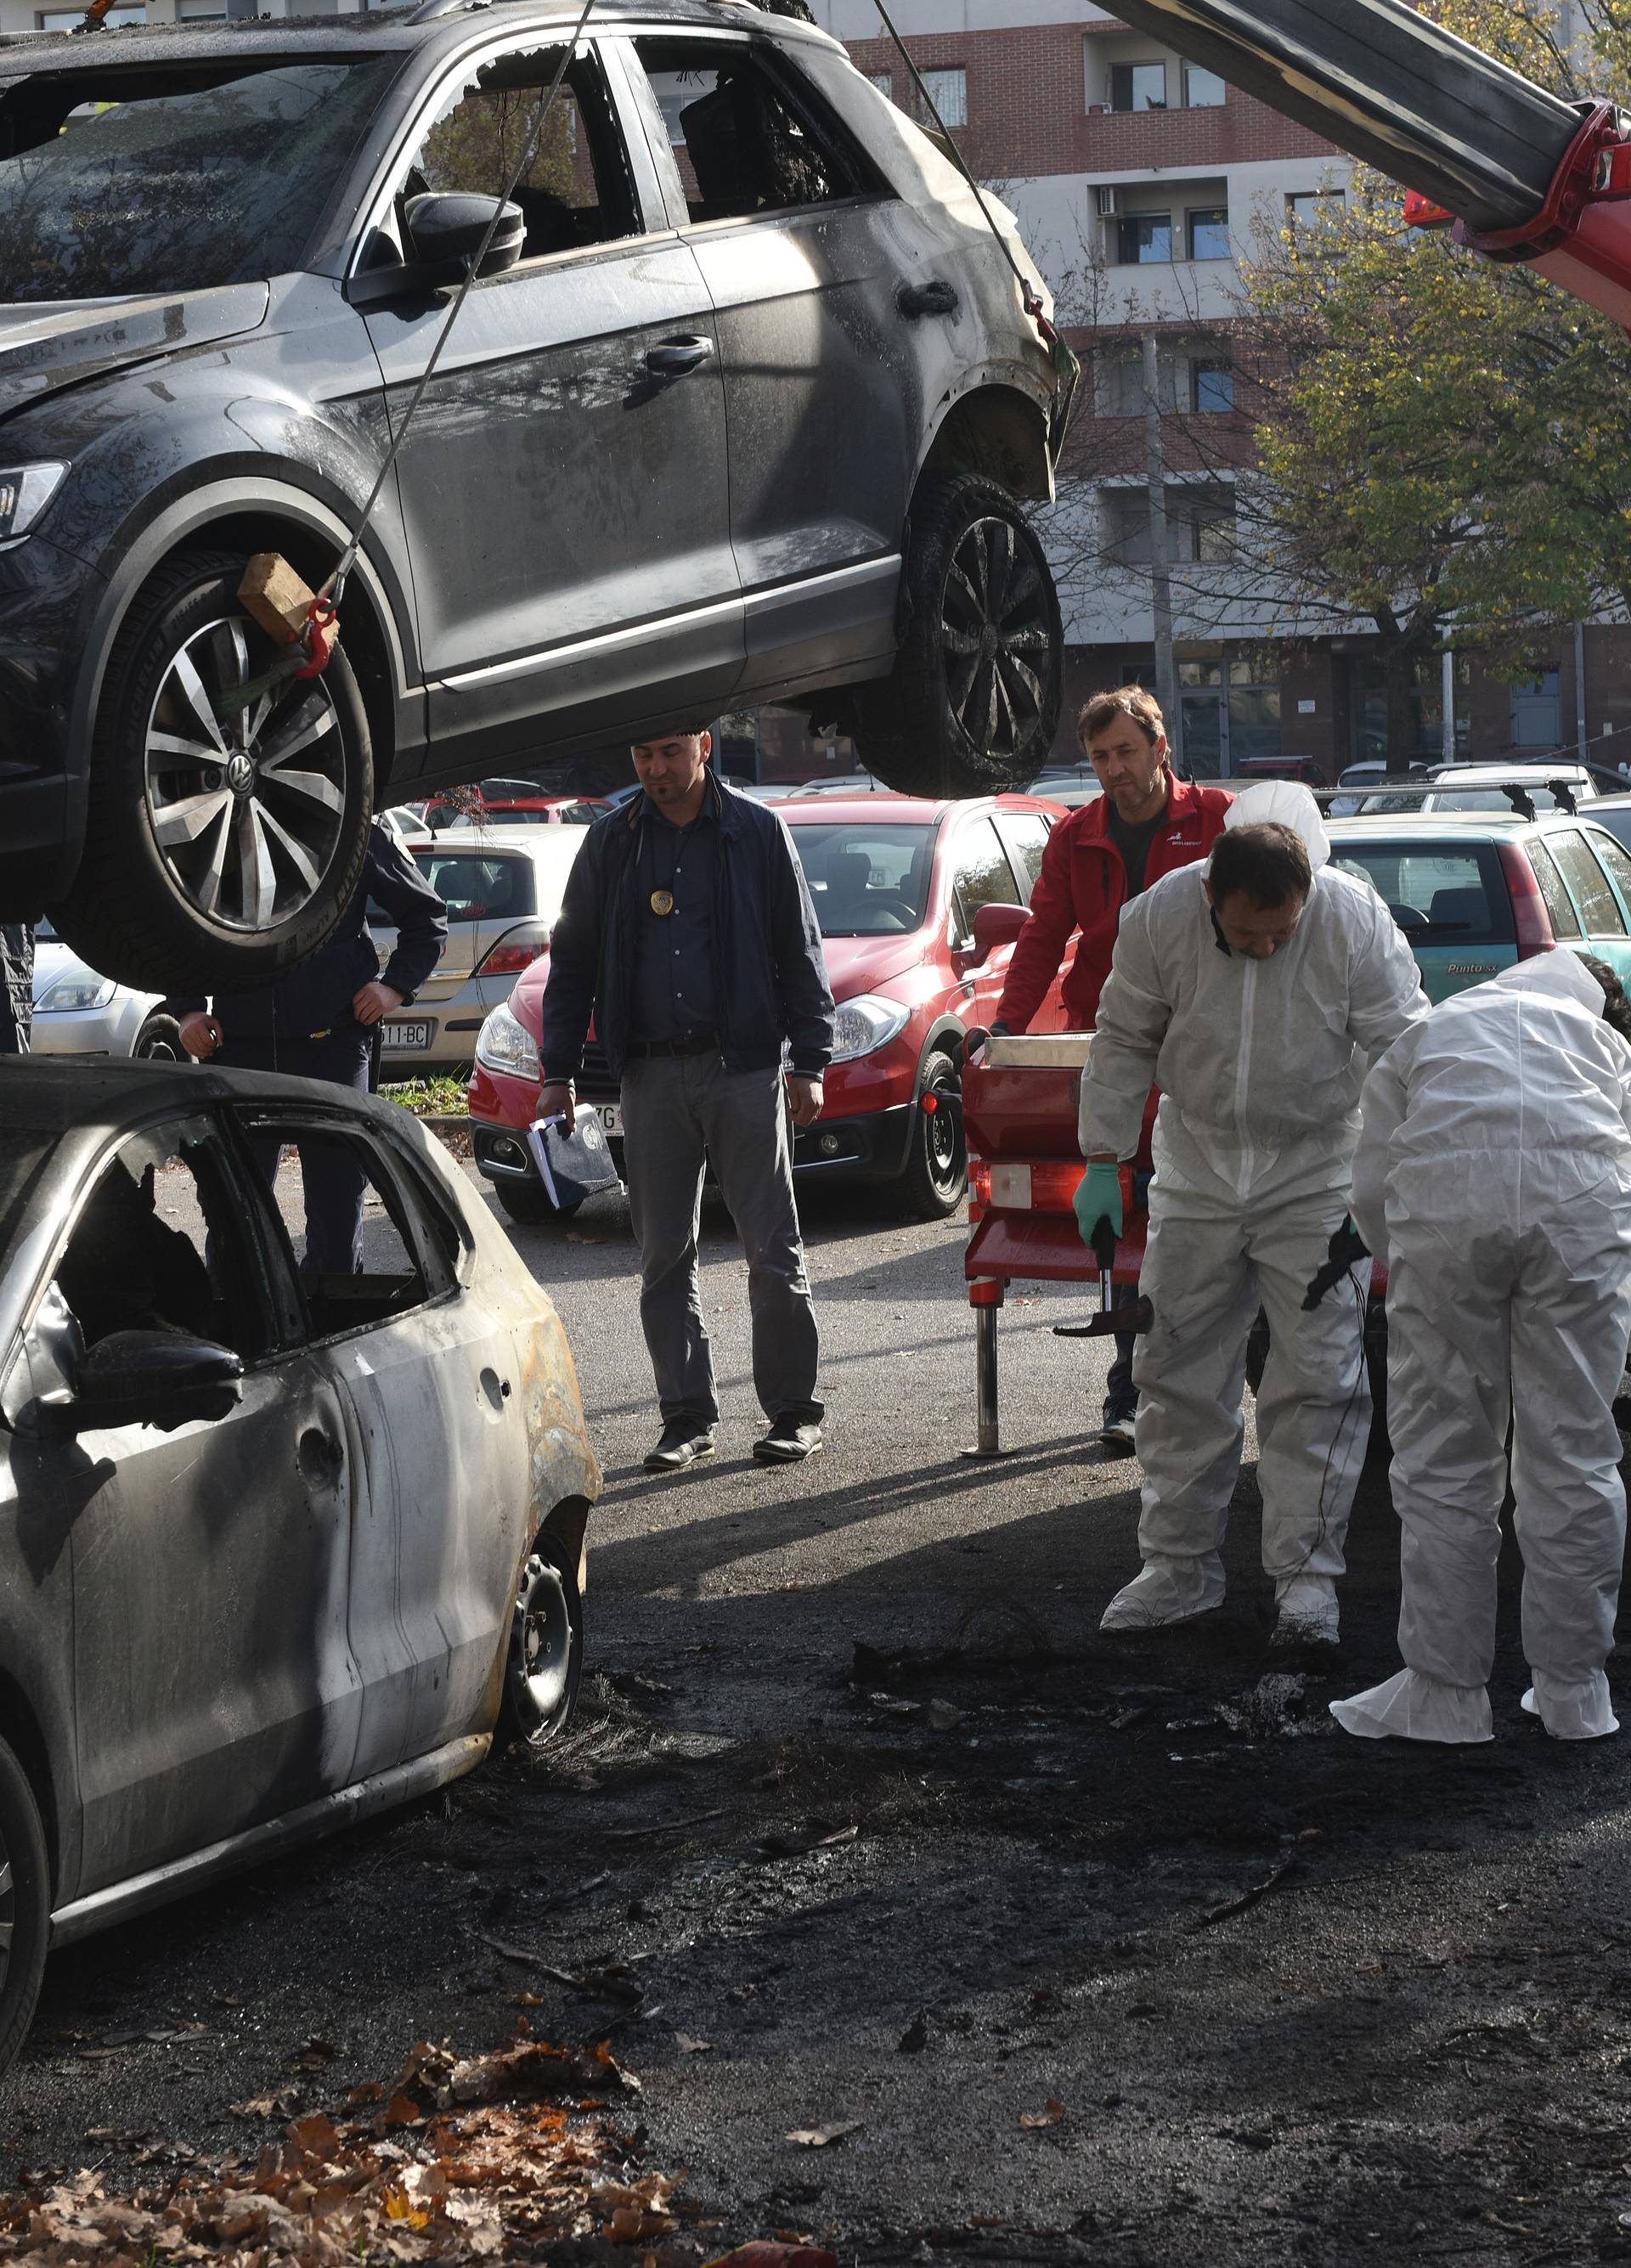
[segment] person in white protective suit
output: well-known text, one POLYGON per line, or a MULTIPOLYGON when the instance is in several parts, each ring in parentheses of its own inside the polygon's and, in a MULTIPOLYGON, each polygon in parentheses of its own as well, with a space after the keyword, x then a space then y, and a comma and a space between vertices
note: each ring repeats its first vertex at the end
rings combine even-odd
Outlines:
POLYGON ((1369 882, 1332 870, 1318 810, 1306 787, 1278 781, 1250 789, 1234 803, 1209 863, 1166 875, 1125 912, 1081 1094, 1080 1142, 1089 1169, 1077 1208, 1086 1236, 1109 1194, 1117 1162, 1133 1155, 1151 1083, 1160 1086, 1143 1285, 1155 1313, 1133 1368, 1141 1398, 1135 1444, 1145 1474, 1139 1539, 1143 1571, 1112 1600, 1101 1627, 1128 1631, 1180 1622, 1221 1604, 1226 1587, 1221 1551, 1241 1456, 1246 1341, 1261 1303, 1273 1338, 1257 1405, 1264 1566, 1276 1586, 1278 1642, 1337 1641, 1344 1538, 1372 1414, 1362 1342, 1368 1260, 1312 1314, 1303 1313, 1303 1293, 1346 1222, 1363 1069, 1428 1008, 1414 961, 1369 882))
POLYGON ((1516 1527, 1524 1564, 1521 1629, 1533 1683, 1523 1703, 1557 1737, 1586 1739, 1618 1730, 1603 1669, 1613 1640, 1625 1537, 1626 1507, 1613 1408, 1631 1330, 1631 1008, 1611 969, 1562 948, 1527 961, 1449 1000, 1406 1034, 1373 1069, 1362 1096, 1363 1127, 1354 1167, 1353 1210, 1367 1243, 1386 1263, 1392 1498, 1402 1524, 1399 1646, 1406 1669, 1331 1710, 1349 1733, 1458 1742, 1487 1742, 1509 1420, 1516 1527))

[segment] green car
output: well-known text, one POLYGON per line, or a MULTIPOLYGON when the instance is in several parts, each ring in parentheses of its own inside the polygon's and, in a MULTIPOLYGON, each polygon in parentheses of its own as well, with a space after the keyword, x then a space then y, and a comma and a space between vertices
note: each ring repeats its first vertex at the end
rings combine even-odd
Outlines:
POLYGON ((1588 805, 1578 817, 1547 812, 1535 818, 1444 812, 1347 818, 1328 821, 1333 862, 1339 868, 1369 880, 1389 906, 1420 966, 1424 990, 1435 1004, 1531 955, 1562 945, 1601 958, 1631 986, 1631 855, 1606 828, 1591 823, 1588 805))

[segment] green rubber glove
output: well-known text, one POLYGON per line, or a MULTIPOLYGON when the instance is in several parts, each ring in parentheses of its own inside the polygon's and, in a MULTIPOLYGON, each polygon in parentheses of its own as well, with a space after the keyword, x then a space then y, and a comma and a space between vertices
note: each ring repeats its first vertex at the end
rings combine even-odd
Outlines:
POLYGON ((1119 1167, 1111 1162, 1090 1162, 1075 1196, 1074 1208, 1083 1244, 1091 1244, 1094 1230, 1100 1219, 1108 1216, 1118 1239, 1124 1233, 1124 1207, 1119 1167))

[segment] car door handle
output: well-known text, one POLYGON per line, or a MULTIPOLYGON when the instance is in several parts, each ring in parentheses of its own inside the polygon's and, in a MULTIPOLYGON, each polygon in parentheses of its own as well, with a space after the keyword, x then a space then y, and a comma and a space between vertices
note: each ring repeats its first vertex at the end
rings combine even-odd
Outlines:
POLYGON ((956 291, 951 284, 939 278, 920 283, 902 284, 897 292, 897 306, 903 315, 914 320, 927 315, 949 315, 956 312, 959 304, 956 291))
POLYGON ((686 374, 697 369, 711 357, 713 351, 712 340, 702 336, 690 335, 666 341, 650 350, 645 357, 646 366, 653 375, 672 377, 686 374))

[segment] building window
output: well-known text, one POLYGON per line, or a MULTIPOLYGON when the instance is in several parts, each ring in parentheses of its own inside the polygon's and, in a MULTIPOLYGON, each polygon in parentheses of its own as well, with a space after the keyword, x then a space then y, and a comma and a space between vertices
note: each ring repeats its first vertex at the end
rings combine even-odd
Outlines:
POLYGON ((967 127, 968 122, 966 70, 963 67, 923 70, 922 77, 929 97, 941 122, 948 129, 967 127))
POLYGON ((1171 218, 1166 212, 1124 215, 1118 223, 1118 260, 1120 265, 1168 263, 1172 260, 1171 218))
POLYGON ((1191 364, 1191 409, 1193 414, 1210 414, 1233 411, 1235 406, 1235 384, 1232 363, 1226 359, 1194 360, 1191 364))
POLYGON ((1557 747, 1561 736, 1561 698, 1560 673, 1550 668, 1512 682, 1509 693, 1509 725, 1511 742, 1516 747, 1548 750, 1557 747))
POLYGON ((868 75, 871 83, 887 99, 893 100, 893 77, 891 72, 884 71, 868 75))
POLYGON ((1103 491, 1103 537, 1106 552, 1112 560, 1129 566, 1148 564, 1153 553, 1148 492, 1144 488, 1110 489, 1103 491))
POLYGON ((1173 560, 1190 563, 1214 564, 1226 563, 1234 557, 1236 544, 1236 511, 1234 496, 1229 489, 1184 487, 1168 492, 1169 547, 1173 560))
POLYGON ((1266 659, 1232 659, 1229 666, 1228 719, 1229 762, 1232 769, 1245 762, 1279 758, 1283 754, 1281 737, 1281 696, 1280 683, 1271 681, 1266 659))
MULTIPOLYGON (((1137 350, 1105 349, 1098 357, 1097 414, 1105 416, 1142 416, 1147 407, 1145 372, 1142 354, 1137 350)), ((1163 414, 1177 409, 1177 370, 1171 353, 1162 348, 1157 358, 1157 400, 1163 414)))
POLYGON ((1286 205, 1288 222, 1294 226, 1305 225, 1322 217, 1343 212, 1346 205, 1345 193, 1339 189, 1322 189, 1313 191, 1290 192, 1287 194, 1286 205))
POLYGON ((1222 107, 1226 101, 1226 84, 1219 75, 1199 66, 1186 64, 1184 69, 1184 99, 1185 107, 1222 107))
POLYGON ((1164 63, 1112 64, 1111 76, 1112 111, 1131 112, 1167 107, 1167 69, 1164 63))
POLYGON ((1231 255, 1229 234, 1229 217, 1226 206, 1192 210, 1187 213, 1187 256, 1192 261, 1228 260, 1231 255))

